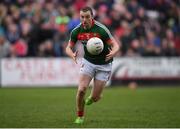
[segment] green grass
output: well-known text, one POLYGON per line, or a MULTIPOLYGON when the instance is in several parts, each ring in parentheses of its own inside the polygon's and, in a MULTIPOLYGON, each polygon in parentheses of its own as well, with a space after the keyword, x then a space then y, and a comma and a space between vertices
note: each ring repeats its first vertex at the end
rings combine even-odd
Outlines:
POLYGON ((75 104, 76 88, 0 88, 0 128, 64 128, 68 127, 69 128, 73 127, 78 128, 87 128, 85 127, 94 128, 92 127, 101 128, 105 127, 108 128, 121 128, 119 127, 128 128, 132 127, 135 128, 147 128, 149 127, 154 128, 156 127, 161 128, 176 127, 180 127, 180 87, 174 87, 138 88, 135 90, 131 90, 127 88, 121 88, 118 87, 114 88, 105 88, 102 100, 90 106, 86 107, 85 123, 82 125, 75 125, 73 122, 75 118, 75 104))

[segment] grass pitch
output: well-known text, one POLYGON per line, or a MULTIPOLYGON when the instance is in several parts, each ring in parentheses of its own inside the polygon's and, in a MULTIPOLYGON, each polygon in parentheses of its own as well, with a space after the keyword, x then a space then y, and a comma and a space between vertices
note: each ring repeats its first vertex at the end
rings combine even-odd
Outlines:
POLYGON ((113 88, 105 88, 103 94, 103 98, 99 102, 89 106, 86 106, 85 123, 81 125, 77 125, 73 123, 74 119, 76 118, 75 114, 75 104, 76 88, 0 88, 0 128, 67 128, 72 128, 70 127, 79 128, 94 128, 92 127, 101 128, 122 128, 131 128, 129 127, 138 128, 150 128, 148 127, 154 128, 156 127, 161 128, 165 128, 172 127, 170 128, 180 127, 180 87, 174 87, 138 88, 135 90, 131 90, 127 88, 117 87, 113 88))

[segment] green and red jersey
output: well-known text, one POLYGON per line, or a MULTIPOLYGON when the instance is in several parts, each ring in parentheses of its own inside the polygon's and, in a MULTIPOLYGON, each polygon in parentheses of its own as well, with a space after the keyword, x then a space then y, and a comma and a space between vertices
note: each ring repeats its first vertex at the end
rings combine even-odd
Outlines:
POLYGON ((109 52, 110 44, 112 41, 112 36, 108 29, 102 24, 94 20, 93 19, 91 28, 85 30, 82 24, 80 24, 75 28, 72 31, 70 35, 70 40, 69 42, 71 46, 74 46, 77 42, 78 41, 82 43, 84 47, 84 58, 90 62, 94 64, 103 65, 101 64, 106 64, 112 62, 113 59, 109 60, 110 61, 105 61, 106 56, 109 52), (88 40, 93 37, 97 37, 101 39, 103 41, 104 47, 103 51, 98 55, 93 55, 88 52, 86 46, 88 40))

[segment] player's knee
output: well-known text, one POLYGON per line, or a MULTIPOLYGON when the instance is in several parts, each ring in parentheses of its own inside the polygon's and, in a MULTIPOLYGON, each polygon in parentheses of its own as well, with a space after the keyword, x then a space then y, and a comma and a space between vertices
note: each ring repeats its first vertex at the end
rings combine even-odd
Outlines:
POLYGON ((78 95, 83 96, 85 94, 86 90, 86 88, 84 87, 80 88, 78 90, 78 95))

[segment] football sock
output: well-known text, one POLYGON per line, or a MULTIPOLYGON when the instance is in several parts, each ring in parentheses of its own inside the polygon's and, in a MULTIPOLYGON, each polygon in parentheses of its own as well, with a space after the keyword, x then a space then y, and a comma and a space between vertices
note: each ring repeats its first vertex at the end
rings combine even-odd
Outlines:
POLYGON ((77 114, 78 117, 83 117, 84 115, 84 111, 78 111, 77 114))

